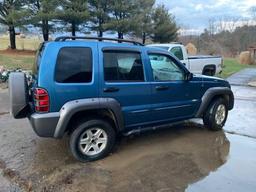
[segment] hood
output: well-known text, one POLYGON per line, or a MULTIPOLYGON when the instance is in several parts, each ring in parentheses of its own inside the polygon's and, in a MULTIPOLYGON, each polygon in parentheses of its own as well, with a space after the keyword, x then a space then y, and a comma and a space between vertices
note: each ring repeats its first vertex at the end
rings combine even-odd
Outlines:
POLYGON ((231 87, 228 81, 224 79, 217 77, 213 76, 209 76, 197 74, 194 74, 194 78, 199 79, 200 79, 205 83, 209 82, 214 83, 220 84, 222 86, 228 87, 230 88, 231 87))

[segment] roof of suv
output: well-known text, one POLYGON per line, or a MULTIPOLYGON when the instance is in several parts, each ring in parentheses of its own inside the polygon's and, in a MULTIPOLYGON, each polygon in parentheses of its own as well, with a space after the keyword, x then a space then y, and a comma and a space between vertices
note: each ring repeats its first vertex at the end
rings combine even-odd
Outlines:
POLYGON ((166 50, 157 48, 157 47, 144 46, 143 44, 136 44, 125 42, 120 43, 116 42, 104 41, 86 40, 76 40, 72 41, 68 40, 70 41, 53 41, 47 42, 46 41, 45 46, 48 47, 48 45, 57 45, 58 47, 73 46, 85 46, 85 45, 89 46, 101 44, 102 47, 117 47, 130 48, 140 50, 144 49, 145 50, 154 50, 159 52, 159 51, 168 53, 166 50))

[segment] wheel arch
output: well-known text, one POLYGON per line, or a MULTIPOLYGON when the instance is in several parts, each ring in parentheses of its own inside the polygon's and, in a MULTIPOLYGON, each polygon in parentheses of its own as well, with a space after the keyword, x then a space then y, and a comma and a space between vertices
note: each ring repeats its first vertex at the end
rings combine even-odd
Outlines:
POLYGON ((202 73, 204 75, 207 69, 208 71, 209 69, 214 71, 214 74, 216 74, 216 69, 217 69, 216 65, 212 64, 207 64, 209 65, 204 66, 202 73))
POLYGON ((227 101, 228 106, 228 110, 232 110, 234 106, 234 97, 233 93, 230 88, 226 87, 215 87, 213 88, 209 88, 205 93, 202 98, 202 101, 198 111, 196 115, 196 117, 202 117, 205 112, 211 103, 213 101, 218 98, 222 98, 227 101))
POLYGON ((114 126, 116 131, 119 132, 123 131, 124 127, 124 122, 120 104, 119 103, 119 102, 114 99, 110 98, 96 98, 94 99, 84 99, 67 102, 62 108, 60 114, 60 118, 56 127, 56 129, 54 135, 55 138, 59 138, 63 137, 66 131, 70 130, 70 127, 72 130, 72 124, 81 118, 100 117, 106 120, 114 126))

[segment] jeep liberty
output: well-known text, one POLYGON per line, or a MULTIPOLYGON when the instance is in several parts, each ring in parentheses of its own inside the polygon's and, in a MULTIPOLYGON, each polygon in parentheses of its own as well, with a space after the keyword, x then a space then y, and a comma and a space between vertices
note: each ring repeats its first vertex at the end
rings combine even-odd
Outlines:
POLYGON ((33 73, 33 81, 28 83, 25 74, 20 72, 12 73, 9 80, 9 88, 11 113, 16 118, 28 118, 35 132, 42 137, 61 138, 66 134, 70 136, 69 144, 72 155, 78 160, 84 162, 97 160, 109 155, 115 143, 117 135, 128 135, 160 127, 168 124, 193 118, 202 118, 206 127, 211 130, 221 130, 227 119, 228 111, 232 109, 234 104, 234 97, 228 82, 219 78, 193 74, 171 53, 166 50, 152 47, 147 47, 137 42, 126 40, 106 38, 80 37, 58 37, 55 41, 42 43, 37 53, 33 73))

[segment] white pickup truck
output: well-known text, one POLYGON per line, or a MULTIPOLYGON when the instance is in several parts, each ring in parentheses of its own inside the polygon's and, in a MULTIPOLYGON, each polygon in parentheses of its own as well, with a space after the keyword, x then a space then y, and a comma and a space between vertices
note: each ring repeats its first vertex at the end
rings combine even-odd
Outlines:
POLYGON ((206 75, 213 76, 222 72, 223 62, 223 58, 220 56, 206 56, 208 55, 200 56, 202 55, 194 56, 188 56, 187 50, 186 49, 182 44, 178 43, 172 43, 170 44, 154 44, 148 45, 148 46, 160 48, 164 49, 170 52, 176 56, 187 68, 189 70, 193 73, 206 75))

